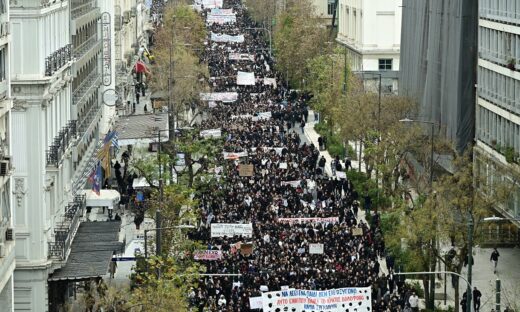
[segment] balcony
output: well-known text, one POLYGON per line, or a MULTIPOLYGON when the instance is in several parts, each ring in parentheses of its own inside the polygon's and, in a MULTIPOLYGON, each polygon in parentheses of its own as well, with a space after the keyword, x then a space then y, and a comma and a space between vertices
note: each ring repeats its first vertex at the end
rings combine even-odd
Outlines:
POLYGON ((94 92, 101 84, 101 79, 99 74, 95 70, 87 76, 73 92, 73 105, 80 105, 84 103, 94 92))
POLYGON ((72 60, 72 45, 68 44, 52 53, 52 54, 45 59, 45 76, 51 76, 72 60))
POLYGON ((94 34, 85 41, 79 46, 74 48, 73 53, 74 58, 76 59, 74 67, 78 70, 84 66, 87 62, 93 58, 96 54, 101 53, 102 47, 101 42, 98 38, 97 34, 94 34))
POLYGON ((58 167, 61 162, 64 155, 69 145, 74 139, 76 136, 77 131, 76 124, 76 120, 72 120, 68 122, 67 126, 63 127, 59 134, 55 138, 53 143, 50 147, 46 152, 46 156, 47 166, 53 166, 58 167))
POLYGON ((102 105, 98 104, 100 103, 95 103, 95 104, 91 106, 89 110, 83 116, 79 116, 78 119, 79 122, 78 127, 78 135, 81 139, 83 135, 88 132, 89 128, 92 128, 93 124, 98 121, 99 121, 101 115, 102 109, 102 105))
MULTIPOLYGON (((514 10, 501 10, 501 9, 481 7, 479 10, 479 14, 480 18, 482 18, 493 21, 514 25, 520 25, 520 11, 515 12, 514 10)), ((495 3, 498 4, 498 1, 495 3)))
POLYGON ((72 241, 80 223, 80 219, 86 206, 86 199, 84 195, 76 195, 73 202, 69 203, 66 208, 62 221, 55 228, 55 241, 47 243, 49 244, 48 258, 63 261, 65 261, 69 253, 72 241))
POLYGON ((87 24, 100 18, 101 13, 99 7, 97 7, 96 1, 88 0, 84 1, 73 1, 71 4, 71 35, 76 35, 78 29, 87 24))

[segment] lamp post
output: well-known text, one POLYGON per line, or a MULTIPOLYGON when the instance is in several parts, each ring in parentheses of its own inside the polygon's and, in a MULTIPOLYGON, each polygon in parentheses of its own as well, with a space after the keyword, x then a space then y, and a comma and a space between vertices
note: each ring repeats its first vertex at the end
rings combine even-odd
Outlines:
POLYGON ((269 37, 269 55, 272 59, 272 35, 270 30, 264 27, 254 27, 252 28, 244 28, 247 30, 263 30, 267 32, 269 37))
MULTIPOLYGON (((432 191, 433 181, 433 176, 434 154, 434 129, 435 123, 431 121, 415 120, 406 118, 400 120, 400 122, 415 123, 420 123, 427 124, 431 125, 431 144, 430 163, 430 167, 429 182, 430 192, 432 191)), ((430 280, 430 301, 428 304, 430 309, 434 309, 435 293, 435 274, 432 274, 430 280)), ((433 270, 435 270, 436 264, 435 258, 433 256, 431 265, 433 270)), ((432 242, 432 249, 436 244, 436 238, 432 242)))

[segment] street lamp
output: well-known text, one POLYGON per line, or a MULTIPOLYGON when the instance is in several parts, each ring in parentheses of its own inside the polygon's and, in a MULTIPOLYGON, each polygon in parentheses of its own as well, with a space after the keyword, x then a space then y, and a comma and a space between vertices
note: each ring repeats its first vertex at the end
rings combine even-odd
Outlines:
POLYGON ((263 30, 267 32, 269 36, 269 55, 272 59, 272 35, 270 30, 266 28, 262 27, 254 27, 250 28, 244 28, 247 30, 263 30))

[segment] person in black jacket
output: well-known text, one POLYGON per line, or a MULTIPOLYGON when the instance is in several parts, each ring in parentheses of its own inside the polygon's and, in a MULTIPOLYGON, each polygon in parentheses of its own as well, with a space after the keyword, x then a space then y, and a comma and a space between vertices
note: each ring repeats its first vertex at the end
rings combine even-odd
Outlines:
POLYGON ((490 260, 492 262, 494 270, 495 275, 497 270, 498 259, 500 255, 497 249, 498 248, 494 248, 494 249, 491 255, 490 260))

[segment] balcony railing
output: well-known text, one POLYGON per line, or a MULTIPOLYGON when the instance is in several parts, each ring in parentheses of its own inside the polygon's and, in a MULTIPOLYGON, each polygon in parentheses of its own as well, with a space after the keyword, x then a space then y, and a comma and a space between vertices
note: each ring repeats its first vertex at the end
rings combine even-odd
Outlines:
POLYGON ((101 110, 102 106, 98 103, 94 103, 90 108, 83 116, 79 116, 82 118, 78 118, 79 122, 78 127, 78 133, 79 137, 83 136, 83 135, 87 130, 91 124, 93 120, 97 119, 98 115, 100 115, 101 110))
POLYGON ((73 92, 73 105, 78 105, 87 99, 88 95, 93 89, 97 88, 101 83, 100 76, 95 70, 87 76, 73 92))
POLYGON ((68 147, 70 142, 74 139, 77 133, 76 120, 72 120, 68 122, 67 126, 63 127, 59 134, 55 138, 53 143, 50 147, 46 152, 47 166, 54 166, 58 167, 64 154, 68 147))
POLYGON ((68 62, 72 60, 72 45, 68 44, 52 53, 52 54, 45 59, 45 76, 51 76, 68 62))
POLYGON ((97 8, 96 1, 88 0, 86 1, 73 1, 71 4, 71 17, 74 19, 87 13, 97 8))
MULTIPOLYGON (((479 17, 500 22, 505 22, 509 24, 513 24, 517 25, 520 24, 520 12, 517 8, 517 11, 509 10, 504 10, 493 8, 487 8, 483 7, 479 9, 479 17)), ((498 1, 495 2, 498 4, 498 1)))
POLYGON ((65 210, 65 213, 61 224, 57 225, 55 229, 55 242, 49 242, 49 249, 48 258, 64 261, 68 254, 75 234, 79 226, 81 217, 86 205, 86 199, 84 195, 76 195, 73 202, 69 203, 65 210))
POLYGON ((82 43, 77 47, 74 47, 73 54, 73 56, 77 59, 81 58, 84 54, 88 52, 95 44, 98 41, 97 34, 94 34, 82 43))

